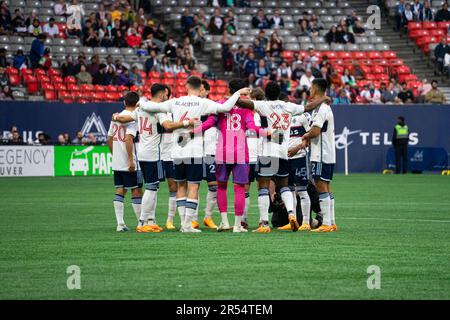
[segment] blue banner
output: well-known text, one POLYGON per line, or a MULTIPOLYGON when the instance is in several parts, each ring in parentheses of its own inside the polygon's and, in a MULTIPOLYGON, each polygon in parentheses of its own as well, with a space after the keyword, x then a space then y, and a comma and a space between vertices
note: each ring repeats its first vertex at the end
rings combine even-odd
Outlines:
MULTIPOLYGON (((408 147, 408 171, 422 172, 423 171, 439 171, 447 169, 448 163, 448 154, 446 150, 442 148, 434 148, 412 147, 408 147)), ((389 148, 387 154, 387 158, 386 160, 388 169, 392 170, 396 170, 396 161, 395 152, 394 148, 389 148)))
MULTIPOLYGON (((335 118, 337 157, 336 171, 341 173, 344 169, 344 147, 348 146, 349 172, 380 172, 386 168, 387 151, 391 146, 392 133, 398 116, 404 116, 410 129, 410 146, 417 147, 433 147, 442 148, 450 153, 450 106, 414 105, 405 106, 383 105, 347 106, 332 106, 335 118)), ((122 107, 122 103, 69 104, 41 102, 0 102, 0 126, 2 131, 9 131, 10 125, 16 125, 25 141, 30 139, 35 140, 39 132, 44 132, 50 135, 53 141, 57 140, 58 134, 68 132, 73 138, 79 130, 86 136, 92 132, 100 142, 105 141, 112 113, 120 111, 122 107)))

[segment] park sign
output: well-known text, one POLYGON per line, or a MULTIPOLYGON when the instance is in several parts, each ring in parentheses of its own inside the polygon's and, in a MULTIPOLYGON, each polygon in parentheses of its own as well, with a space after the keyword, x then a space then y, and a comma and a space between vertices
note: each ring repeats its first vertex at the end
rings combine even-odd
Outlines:
POLYGON ((55 146, 55 171, 55 176, 89 176, 108 175, 112 174, 112 155, 107 146, 55 146))

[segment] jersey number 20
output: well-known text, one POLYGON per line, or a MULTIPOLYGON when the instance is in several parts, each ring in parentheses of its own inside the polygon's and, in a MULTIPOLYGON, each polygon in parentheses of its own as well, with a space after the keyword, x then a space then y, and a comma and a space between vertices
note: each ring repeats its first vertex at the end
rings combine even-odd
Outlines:
POLYGON ((113 141, 118 141, 118 140, 123 142, 125 141, 126 133, 126 127, 122 125, 119 126, 118 124, 113 124, 113 128, 112 126, 113 132, 113 141))

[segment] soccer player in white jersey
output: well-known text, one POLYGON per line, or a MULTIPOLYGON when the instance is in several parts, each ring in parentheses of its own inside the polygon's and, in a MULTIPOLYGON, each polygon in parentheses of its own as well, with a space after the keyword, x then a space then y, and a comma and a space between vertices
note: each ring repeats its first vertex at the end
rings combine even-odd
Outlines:
MULTIPOLYGON (((303 137, 301 148, 305 148, 310 144, 310 149, 311 171, 319 196, 321 212, 323 216, 323 224, 318 228, 311 231, 313 232, 330 232, 337 231, 337 227, 335 222, 334 203, 334 198, 331 192, 331 182, 333 177, 334 165, 336 161, 335 146, 335 135, 334 116, 330 105, 326 103, 322 103, 312 114, 312 119, 311 130, 306 133, 303 137)), ((320 99, 325 96, 328 84, 326 80, 322 79, 317 79, 312 82, 311 93, 312 98, 320 99)))
MULTIPOLYGON (((113 119, 120 122, 128 122, 137 119, 139 126, 140 142, 138 150, 138 156, 140 167, 141 167, 145 183, 145 190, 142 202, 142 209, 137 228, 137 232, 161 232, 163 229, 156 224, 156 217, 157 193, 159 187, 159 182, 164 179, 163 168, 160 156, 160 147, 162 128, 171 131, 179 128, 188 127, 194 124, 194 120, 188 123, 178 122, 172 122, 167 115, 167 113, 148 113, 141 110, 137 110, 129 115, 114 115, 113 119)), ((141 103, 145 102, 150 105, 156 105, 167 100, 169 92, 168 87, 162 84, 154 84, 151 88, 152 99, 150 101, 144 101, 147 99, 140 99, 141 103)))
MULTIPOLYGON (((198 193, 199 185, 203 177, 203 140, 201 134, 193 136, 190 129, 185 128, 174 130, 174 136, 175 142, 173 147, 172 156, 175 168, 174 174, 174 178, 177 183, 177 206, 182 224, 181 232, 202 232, 192 227, 192 219, 194 218, 198 204, 198 193)), ((140 103, 140 108, 148 112, 171 112, 175 121, 179 121, 189 123, 190 119, 199 120, 202 115, 213 114, 220 112, 228 112, 234 107, 241 94, 248 94, 250 90, 245 88, 237 92, 224 103, 220 104, 208 99, 200 98, 201 86, 201 79, 195 76, 191 76, 187 80, 186 86, 188 95, 178 98, 172 99, 157 105, 149 104, 144 102, 140 103)))
MULTIPOLYGON (((136 151, 134 140, 137 134, 137 124, 135 121, 124 124, 112 121, 110 125, 108 133, 107 144, 112 154, 112 167, 114 174, 115 193, 114 200, 114 207, 117 223, 116 231, 121 232, 129 230, 124 221, 124 200, 127 190, 131 189, 132 197, 132 205, 135 212, 136 216, 140 216, 142 195, 141 190, 138 186, 138 176, 137 171, 138 167, 136 151)), ((140 97, 134 92, 130 92, 124 98, 125 109, 119 115, 131 115, 135 110, 140 97)))
POLYGON ((270 203, 269 192, 269 186, 271 179, 275 178, 275 182, 280 191, 281 196, 289 215, 289 221, 292 231, 297 231, 299 227, 294 210, 294 202, 291 190, 288 186, 289 167, 288 164, 288 148, 290 129, 292 116, 299 115, 316 107, 318 103, 311 103, 305 106, 279 100, 280 90, 279 84, 273 81, 269 81, 265 89, 266 101, 255 101, 239 99, 237 104, 242 107, 253 109, 267 120, 268 129, 271 131, 271 139, 263 139, 262 151, 258 160, 258 204, 260 212, 261 225, 253 232, 263 233, 267 233, 271 231, 268 220, 270 203))
MULTIPOLYGON (((302 224, 297 231, 306 231, 311 230, 310 223, 310 216, 311 204, 307 189, 309 180, 308 175, 308 167, 307 150, 298 148, 301 144, 303 135, 310 130, 310 125, 311 117, 309 113, 305 113, 301 115, 293 117, 291 123, 288 155, 290 172, 289 177, 289 186, 293 194, 294 204, 294 208, 297 208, 297 195, 299 195, 302 214, 302 224)), ((286 230, 291 227, 287 224, 286 226, 278 228, 280 230, 286 230)))
MULTIPOLYGON (((212 126, 212 127, 203 132, 204 157, 203 158, 203 179, 207 182, 208 188, 206 199, 205 216, 203 220, 203 224, 210 229, 218 229, 212 218, 212 212, 217 202, 217 183, 215 173, 215 156, 217 140, 217 130, 216 126, 212 126)), ((208 98, 210 90, 210 86, 207 80, 202 80, 202 85, 200 95, 201 98, 208 98)), ((197 229, 199 228, 198 217, 198 206, 196 215, 192 222, 192 226, 197 229)))

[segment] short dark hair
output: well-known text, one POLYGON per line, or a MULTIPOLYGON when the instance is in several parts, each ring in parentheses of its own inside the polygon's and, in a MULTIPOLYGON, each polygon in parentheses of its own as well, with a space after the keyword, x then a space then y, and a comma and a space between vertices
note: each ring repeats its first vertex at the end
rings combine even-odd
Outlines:
POLYGON ((286 93, 282 92, 281 94, 280 92, 279 99, 279 100, 287 102, 289 102, 289 97, 286 93))
POLYGON ((269 81, 266 86, 265 91, 266 98, 269 100, 278 100, 280 95, 281 90, 280 86, 277 82, 273 81, 269 81))
POLYGON ((134 107, 138 103, 140 98, 137 92, 131 91, 127 93, 124 98, 124 102, 127 107, 134 107))
POLYGON ((431 84, 435 84, 433 83, 438 84, 438 81, 437 80, 433 80, 432 79, 431 84))
POLYGON ((206 91, 210 91, 211 87, 210 89, 210 85, 208 81, 203 79, 202 82, 202 84, 204 88, 206 91))
POLYGON ((326 92, 328 85, 329 85, 327 80, 322 78, 318 78, 313 80, 312 85, 313 85, 322 93, 326 92))
POLYGON ((398 116, 398 118, 401 122, 405 122, 405 118, 402 116, 398 116))
POLYGON ((195 76, 190 76, 187 80, 187 82, 186 83, 192 87, 194 89, 200 89, 202 84, 202 80, 199 77, 195 76))
POLYGON ((152 97, 156 96, 159 92, 164 91, 167 89, 167 86, 163 84, 159 83, 156 83, 151 86, 151 93, 152 97))
POLYGON ((168 90, 168 94, 167 95, 169 99, 171 95, 171 91, 170 86, 169 86, 165 84, 162 85, 168 90))
POLYGON ((229 89, 231 94, 233 94, 241 89, 245 88, 246 86, 245 82, 243 79, 235 78, 229 81, 229 89))

